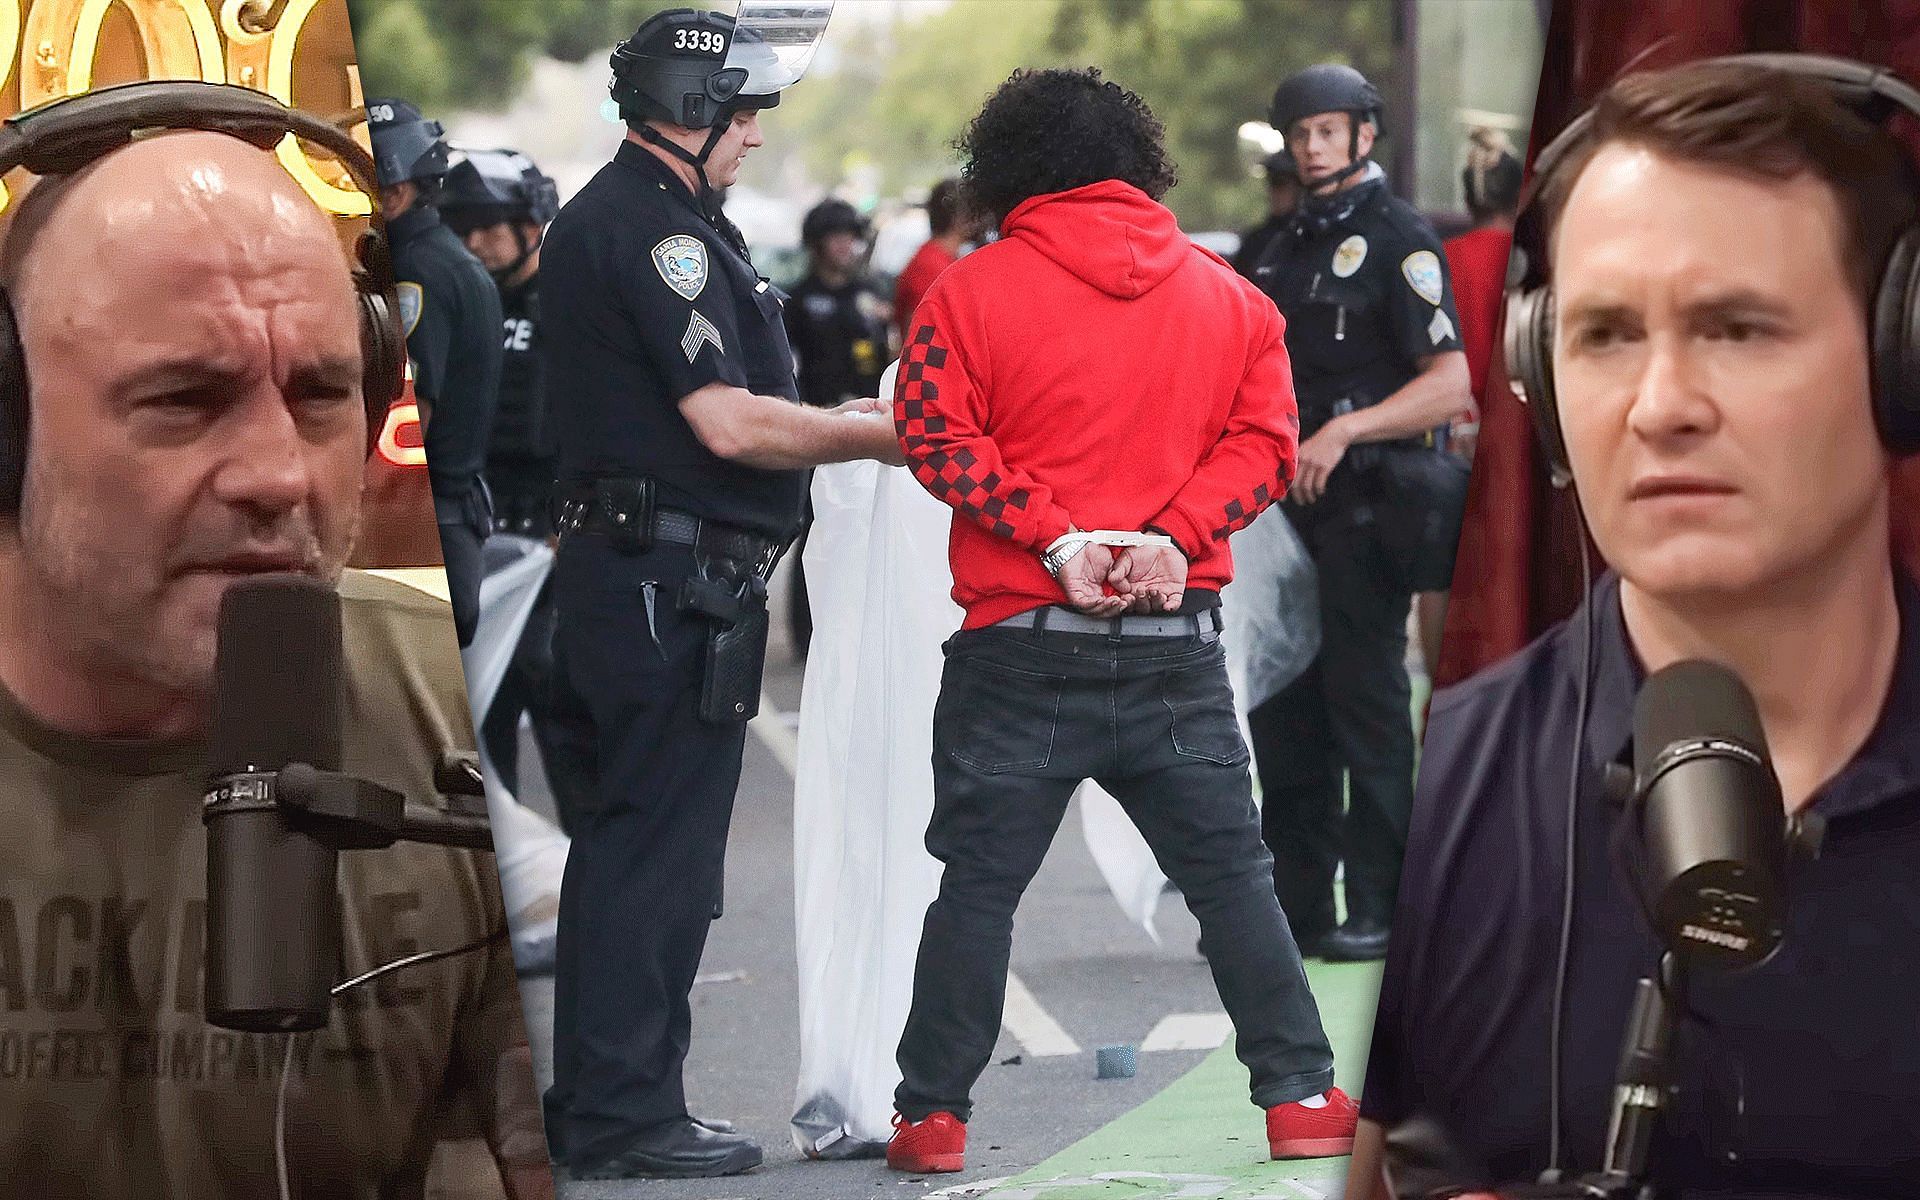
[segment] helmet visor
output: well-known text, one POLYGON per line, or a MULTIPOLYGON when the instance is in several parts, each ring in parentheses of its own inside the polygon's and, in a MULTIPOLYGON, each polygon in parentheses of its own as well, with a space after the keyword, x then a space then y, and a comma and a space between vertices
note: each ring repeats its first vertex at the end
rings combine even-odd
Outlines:
POLYGON ((746 70, 748 77, 737 93, 743 96, 770 96, 798 82, 805 74, 824 35, 835 0, 740 0, 733 37, 721 69, 737 68, 746 70))

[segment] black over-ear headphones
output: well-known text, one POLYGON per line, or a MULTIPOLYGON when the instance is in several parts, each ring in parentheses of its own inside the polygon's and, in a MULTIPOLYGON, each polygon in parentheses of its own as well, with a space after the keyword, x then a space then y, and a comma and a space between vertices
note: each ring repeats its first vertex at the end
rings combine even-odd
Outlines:
MULTIPOLYGON (((1551 173, 1586 139, 1592 122, 1591 109, 1574 120, 1537 157, 1527 205, 1516 228, 1515 265, 1523 279, 1507 291, 1504 345, 1506 367, 1516 395, 1527 405, 1557 486, 1572 480, 1557 407, 1552 361, 1555 311, 1552 287, 1546 280, 1545 230, 1535 202, 1551 173)), ((1884 264, 1870 314, 1870 347, 1874 413, 1883 442, 1895 455, 1920 451, 1920 224, 1902 233, 1884 264)), ((1708 61, 1745 64, 1787 73, 1823 85, 1838 103, 1877 125, 1899 110, 1920 118, 1920 92, 1887 69, 1847 59, 1803 54, 1742 54, 1708 61)))
MULTIPOLYGON (((373 159, 348 134, 318 117, 290 108, 264 93, 236 85, 177 80, 129 83, 51 102, 7 119, 0 129, 0 175, 20 166, 39 176, 70 174, 143 137, 172 129, 226 133, 269 151, 291 133, 322 146, 336 156, 370 198, 380 195, 373 159)), ((389 298, 393 289, 391 262, 383 236, 370 229, 355 248, 360 266, 353 272, 359 311, 369 449, 375 444, 388 409, 403 391, 406 345, 389 298)), ((9 296, 0 288, 0 517, 17 513, 24 480, 30 406, 28 371, 9 296)))

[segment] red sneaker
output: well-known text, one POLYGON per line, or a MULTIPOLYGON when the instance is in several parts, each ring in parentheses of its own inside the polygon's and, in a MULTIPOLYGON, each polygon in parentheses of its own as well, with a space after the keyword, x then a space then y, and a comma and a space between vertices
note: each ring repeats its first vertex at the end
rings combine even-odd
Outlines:
POLYGON ((1336 1086, 1326 1093, 1328 1103, 1318 1108, 1309 1108, 1298 1102, 1277 1105, 1267 1109, 1267 1130, 1271 1159, 1319 1158, 1346 1155, 1352 1153, 1358 1120, 1358 1106, 1336 1086))
POLYGON ((895 1132, 887 1147, 887 1164, 894 1170, 916 1174, 950 1173, 963 1170, 967 1127, 950 1112, 938 1110, 919 1122, 912 1122, 897 1113, 892 1120, 895 1132))

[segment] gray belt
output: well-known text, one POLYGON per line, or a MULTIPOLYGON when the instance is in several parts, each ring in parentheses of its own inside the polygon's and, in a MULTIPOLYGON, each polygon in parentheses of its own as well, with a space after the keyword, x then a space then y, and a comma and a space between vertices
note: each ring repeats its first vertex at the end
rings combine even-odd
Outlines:
POLYGON ((1216 640, 1223 625, 1218 608, 1187 615, 1130 614, 1107 618, 1090 616, 1074 610, 1055 606, 1037 608, 997 622, 994 627, 1108 636, 1118 638, 1169 638, 1198 636, 1207 641, 1216 640))

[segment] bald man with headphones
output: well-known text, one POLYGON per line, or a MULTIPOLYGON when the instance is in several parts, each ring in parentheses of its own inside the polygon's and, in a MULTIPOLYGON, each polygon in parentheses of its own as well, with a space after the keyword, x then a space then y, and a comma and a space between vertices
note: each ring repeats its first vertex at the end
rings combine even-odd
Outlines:
POLYGON ((0 171, 22 165, 40 180, 9 214, 0 253, 0 828, 0 1176, 8 1193, 60 1200, 253 1199, 275 1193, 277 1107, 284 1103, 284 1177, 297 1195, 365 1198, 440 1195, 552 1196, 513 969, 503 941, 486 942, 505 917, 491 857, 411 843, 340 856, 337 880, 344 978, 414 952, 473 944, 482 951, 401 971, 337 1002, 324 1029, 293 1036, 210 1028, 206 1013, 208 850, 202 820, 215 689, 216 613, 232 583, 267 571, 306 574, 338 589, 342 627, 344 769, 425 801, 444 752, 472 750, 472 729, 448 606, 413 589, 343 568, 357 535, 371 423, 399 390, 402 350, 378 281, 357 277, 334 226, 276 161, 271 151, 290 131, 331 150, 371 189, 373 166, 346 135, 257 93, 210 83, 160 82, 112 88, 18 116, 0 130, 0 171), (429 1174, 443 1104, 477 1110, 492 1151, 481 1186, 429 1174))
POLYGON ((1436 1183, 1480 1189, 1599 1170, 1636 978, 1657 977, 1661 946, 1640 910, 1608 766, 1631 762, 1634 697, 1647 675, 1685 658, 1729 666, 1753 693, 1787 812, 1826 831, 1820 856, 1789 871, 1784 945, 1744 972, 1695 972, 1676 1018, 1668 1093, 1646 1176, 1661 1194, 1727 1200, 1844 1200, 1920 1194, 1920 1044, 1913 1018, 1920 987, 1920 591, 1892 558, 1888 484, 1894 459, 1920 447, 1915 173, 1885 119, 1920 110, 1920 93, 1864 64, 1799 56, 1750 56, 1627 76, 1538 157, 1534 196, 1518 233, 1528 279, 1508 300, 1508 368, 1532 409, 1555 473, 1571 482, 1607 569, 1572 622, 1435 700, 1362 1108, 1367 1121, 1349 1195, 1425 1196, 1436 1183), (1384 1135, 1391 1185, 1377 1170, 1384 1135))

